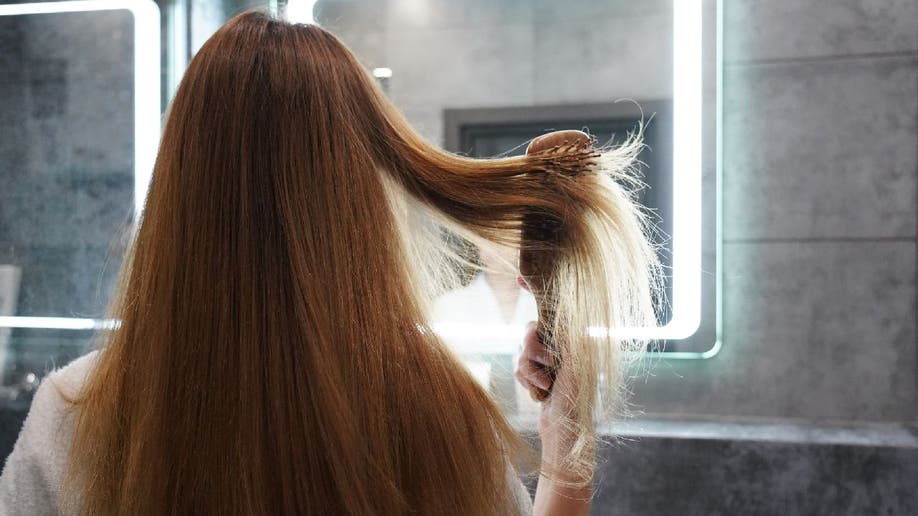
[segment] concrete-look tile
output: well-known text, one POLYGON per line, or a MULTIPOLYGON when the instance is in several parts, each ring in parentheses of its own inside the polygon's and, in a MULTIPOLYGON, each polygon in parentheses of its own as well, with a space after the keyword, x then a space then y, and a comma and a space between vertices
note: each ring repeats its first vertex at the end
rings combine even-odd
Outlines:
POLYGON ((345 34, 349 35, 362 32, 384 32, 388 30, 387 17, 390 0, 319 0, 314 6, 313 15, 317 23, 325 29, 339 35, 345 34))
POLYGON ((742 60, 775 59, 912 51, 918 51, 918 3, 913 0, 778 0, 774 1, 750 0, 724 1, 724 51, 726 61, 742 60))
POLYGON ((808 442, 774 442, 739 439, 688 439, 676 437, 643 436, 601 450, 592 514, 607 516, 716 516, 749 515, 818 516, 909 515, 918 513, 918 492, 912 486, 912 480, 918 473, 918 448, 875 445, 825 445, 808 442))
POLYGON ((133 15, 125 9, 101 12, 83 12, 31 15, 25 18, 24 32, 30 36, 26 38, 26 51, 31 57, 61 58, 70 61, 75 70, 85 66, 104 75, 108 70, 106 66, 112 64, 120 67, 120 63, 126 63, 128 72, 133 72, 133 15))
POLYGON ((467 29, 486 28, 497 28, 509 25, 531 24, 533 13, 532 0, 464 0, 460 2, 453 0, 388 0, 388 15, 386 22, 390 30, 396 31, 407 30, 439 30, 461 28, 467 29))
POLYGON ((107 246, 129 222, 133 207, 133 173, 129 171, 105 174, 94 171, 85 174, 78 170, 63 170, 44 181, 33 178, 12 183, 12 195, 4 194, 0 199, 0 241, 13 242, 23 245, 63 246, 72 245, 84 245, 107 246))
POLYGON ((567 21, 548 20, 535 25, 535 74, 532 79, 535 86, 536 101, 543 104, 560 103, 609 102, 623 98, 642 100, 672 98, 672 11, 658 11, 623 17, 584 18, 567 21))
MULTIPOLYGON (((9 182, 18 180, 27 174, 28 148, 22 145, 22 139, 20 135, 27 118, 27 113, 22 108, 26 96, 24 85, 20 82, 0 82, 0 108, 0 179, 3 183, 0 192, 9 190, 9 182)), ((0 68, 0 73, 4 72, 0 68)))
POLYGON ((487 28, 426 31, 387 32, 389 58, 393 74, 391 81, 391 98, 404 109, 442 109, 446 108, 531 105, 533 98, 533 30, 531 24, 487 28))
POLYGON ((26 68, 30 121, 22 128, 29 139, 32 173, 69 167, 94 169, 133 168, 133 82, 134 78, 133 45, 129 29, 132 22, 130 13, 116 15, 95 16, 91 13, 69 13, 62 15, 45 15, 29 20, 30 34, 41 34, 43 37, 28 37, 26 46, 28 57, 26 68))
POLYGON ((53 246, 55 247, 32 246, 18 249, 21 262, 16 264, 21 268, 22 274, 16 315, 28 316, 79 317, 97 318, 104 315, 120 266, 120 253, 107 247, 53 246))
MULTIPOLYGON (((354 53, 365 67, 369 69, 386 66, 386 43, 385 34, 388 29, 386 22, 388 0, 319 0, 313 7, 314 22, 336 36, 354 53)), ((291 21, 301 21, 296 18, 290 18, 291 21)))
POLYGON ((323 0, 316 3, 313 13, 318 24, 335 35, 348 46, 366 68, 389 67, 386 34, 389 29, 386 18, 388 10, 388 0, 373 1, 361 0, 323 0))
POLYGON ((703 362, 666 363, 655 368, 655 377, 636 383, 636 401, 646 412, 865 421, 912 421, 918 418, 916 360, 915 244, 911 242, 728 244, 724 244, 724 344, 719 356, 703 362))
POLYGON ((918 58, 887 58, 730 67, 724 72, 724 167, 723 174, 724 230, 726 239, 867 237, 913 237, 916 233, 915 195, 918 160, 916 117, 918 110, 918 58))
POLYGON ((0 52, 0 71, 3 72, 1 81, 9 80, 9 75, 16 73, 23 56, 23 52, 22 21, 17 17, 6 17, 0 17, 0 48, 3 48, 3 52, 0 52))
POLYGON ((729 382, 735 392, 744 392, 743 386, 756 385, 745 402, 763 401, 787 416, 840 419, 893 420, 918 418, 916 378, 915 273, 916 254, 914 242, 861 242, 853 243, 809 243, 725 244, 724 330, 726 347, 732 344, 746 357, 735 356, 736 376, 729 382))
POLYGON ((444 146, 444 123, 443 110, 435 108, 424 108, 423 107, 402 110, 404 115, 415 129, 430 142, 438 146, 444 146))
POLYGON ((350 29, 335 33, 356 56, 364 67, 370 70, 380 67, 389 67, 388 56, 388 49, 386 43, 387 40, 385 31, 354 31, 350 29))
POLYGON ((624 18, 660 14, 668 14, 672 20, 673 0, 644 0, 640 1, 626 0, 569 0, 562 2, 555 0, 532 0, 535 8, 535 16, 538 23, 550 23, 557 22, 561 23, 572 20, 589 20, 597 18, 624 18))

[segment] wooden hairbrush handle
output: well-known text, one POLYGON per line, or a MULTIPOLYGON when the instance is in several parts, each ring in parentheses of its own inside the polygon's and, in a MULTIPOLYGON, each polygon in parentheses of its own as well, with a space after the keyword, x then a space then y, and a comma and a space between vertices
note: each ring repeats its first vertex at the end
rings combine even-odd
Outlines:
MULTIPOLYGON (((563 229, 560 222, 538 212, 532 211, 524 215, 521 236, 520 272, 530 288, 537 302, 538 312, 537 334, 540 340, 549 350, 557 362, 547 371, 553 384, 558 369, 562 365, 557 361, 558 353, 550 337, 553 333, 549 326, 554 319, 554 308, 556 304, 556 295, 552 287, 548 282, 553 270, 557 256, 551 250, 558 241, 563 229)), ((546 152, 565 144, 592 142, 590 136, 583 132, 575 130, 565 130, 548 133, 533 140, 527 148, 527 155, 546 152)), ((531 386, 530 395, 535 401, 544 401, 550 396, 550 392, 531 386)))

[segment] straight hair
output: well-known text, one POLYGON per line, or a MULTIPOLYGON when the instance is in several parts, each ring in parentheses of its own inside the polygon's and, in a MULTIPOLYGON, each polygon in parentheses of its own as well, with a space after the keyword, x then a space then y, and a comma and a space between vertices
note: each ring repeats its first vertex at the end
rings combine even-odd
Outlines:
POLYGON ((494 159, 472 159, 440 150, 416 134, 342 42, 319 26, 290 24, 255 11, 235 16, 206 42, 191 62, 170 107, 144 211, 123 268, 110 312, 121 325, 100 335, 98 361, 73 402, 75 425, 65 485, 66 511, 90 515, 141 514, 202 514, 503 515, 519 511, 511 464, 528 455, 526 446, 496 404, 428 325, 429 303, 456 282, 455 254, 442 236, 442 227, 469 238, 558 256, 549 281, 556 293, 557 354, 579 381, 574 412, 563 422, 577 444, 560 465, 542 464, 545 475, 562 466, 582 483, 591 481, 595 412, 619 406, 621 350, 639 344, 612 336, 591 336, 588 329, 652 324, 655 254, 644 235, 644 216, 632 200, 631 166, 641 145, 636 137, 612 149, 566 144, 535 155, 494 159), (549 243, 520 242, 523 218, 534 211, 552 218, 563 230, 563 238, 549 243))

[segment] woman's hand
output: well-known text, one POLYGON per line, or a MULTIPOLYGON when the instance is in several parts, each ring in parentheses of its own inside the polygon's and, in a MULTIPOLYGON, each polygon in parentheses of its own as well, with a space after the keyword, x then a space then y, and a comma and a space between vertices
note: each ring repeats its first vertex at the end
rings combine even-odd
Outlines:
MULTIPOLYGON (((573 444, 573 435, 565 423, 573 418, 574 404, 570 401, 576 393, 576 383, 569 370, 562 366, 556 369, 553 356, 537 335, 537 325, 533 322, 528 325, 524 339, 522 352, 517 364, 516 378, 529 391, 547 393, 547 397, 533 395, 534 399, 541 400, 542 407, 538 427, 542 445, 542 462, 556 468, 562 464, 563 459, 570 451, 573 444), (548 370, 556 371, 553 382, 548 370)), ((538 483, 534 504, 534 516, 565 516, 588 515, 591 506, 592 488, 588 485, 581 488, 572 488, 552 481, 559 475, 564 476, 564 471, 554 469, 552 477, 541 476, 538 483)))
POLYGON ((527 325, 521 354, 518 360, 515 375, 517 380, 529 391, 544 394, 540 396, 532 395, 536 401, 543 400, 538 426, 538 431, 542 441, 543 457, 554 464, 570 449, 571 439, 567 438, 564 422, 573 417, 574 406, 570 400, 576 395, 575 383, 565 367, 555 368, 555 359, 544 343, 539 339, 535 321, 527 325), (554 380, 549 372, 554 370, 554 380))

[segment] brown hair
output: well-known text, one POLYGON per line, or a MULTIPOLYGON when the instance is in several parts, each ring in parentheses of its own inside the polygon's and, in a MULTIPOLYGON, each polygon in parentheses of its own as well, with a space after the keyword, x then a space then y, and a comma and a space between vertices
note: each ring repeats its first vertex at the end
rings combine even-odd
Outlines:
MULTIPOLYGON (((570 343, 561 349, 565 366, 575 368, 583 384, 570 427, 583 445, 570 456, 588 481, 593 408, 600 369, 615 364, 622 342, 586 337, 587 325, 632 324, 648 314, 653 255, 641 231, 641 218, 624 189, 612 180, 633 160, 635 144, 598 154, 576 145, 529 157, 475 160, 440 151, 416 135, 340 40, 315 25, 292 25, 255 12, 238 15, 211 37, 192 60, 169 111, 145 208, 111 312, 121 325, 102 336, 99 360, 78 398, 66 492, 74 510, 87 514, 511 514, 516 508, 507 465, 523 450, 521 441, 494 403, 426 324, 427 303, 449 284, 448 250, 432 219, 472 237, 518 246, 521 220, 526 210, 541 210, 563 221, 568 237, 549 250, 562 254, 555 280, 561 291, 559 317, 568 317, 570 343)), ((606 376, 606 392, 614 393, 617 378, 606 376)))

